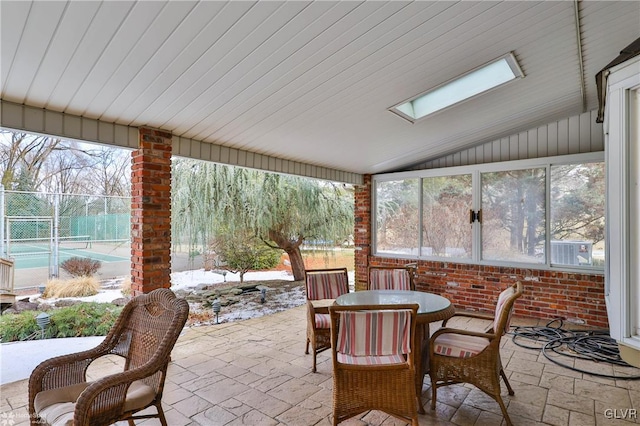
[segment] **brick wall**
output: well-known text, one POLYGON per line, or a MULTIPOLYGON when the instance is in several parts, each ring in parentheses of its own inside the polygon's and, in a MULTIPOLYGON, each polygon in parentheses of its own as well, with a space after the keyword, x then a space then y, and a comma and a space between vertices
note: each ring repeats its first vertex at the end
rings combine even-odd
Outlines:
POLYGON ((366 289, 367 267, 370 255, 371 239, 371 175, 365 175, 363 185, 357 186, 355 188, 354 200, 355 204, 354 208, 355 212, 354 242, 355 250, 355 286, 356 290, 366 289))
POLYGON ((131 252, 132 271, 131 286, 133 295, 149 292, 157 288, 170 288, 171 260, 170 256, 171 244, 171 141, 172 137, 171 133, 151 129, 139 128, 139 149, 132 153, 132 167, 131 252))
MULTIPOLYGON (((499 293, 516 280, 522 280, 524 287, 524 294, 516 303, 514 315, 548 319, 561 318, 568 321, 600 327, 608 327, 608 320, 604 297, 604 276, 600 274, 584 274, 567 272, 492 266, 463 264, 451 262, 422 261, 418 262, 418 272, 416 282, 417 290, 440 294, 448 298, 459 309, 493 312, 499 293)), ((368 265, 403 265, 413 260, 371 256, 371 176, 366 176, 364 185, 355 189, 355 239, 356 289, 365 289, 368 265)))

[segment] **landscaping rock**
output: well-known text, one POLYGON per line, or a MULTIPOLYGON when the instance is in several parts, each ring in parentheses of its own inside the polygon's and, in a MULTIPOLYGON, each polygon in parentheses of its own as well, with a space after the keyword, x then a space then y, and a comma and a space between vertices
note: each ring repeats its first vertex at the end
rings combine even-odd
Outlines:
POLYGON ((119 298, 115 299, 111 302, 113 305, 120 306, 125 306, 128 302, 131 299, 126 298, 122 297, 124 298, 119 298))
POLYGON ((54 306, 57 307, 64 307, 76 305, 80 303, 81 303, 81 301, 72 299, 61 299, 54 302, 54 306))

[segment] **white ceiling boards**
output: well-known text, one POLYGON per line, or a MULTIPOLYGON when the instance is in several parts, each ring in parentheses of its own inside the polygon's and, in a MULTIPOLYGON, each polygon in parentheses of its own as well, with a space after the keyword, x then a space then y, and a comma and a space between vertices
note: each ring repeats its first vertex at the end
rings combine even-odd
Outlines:
POLYGON ((587 110, 598 108, 594 75, 638 35, 640 27, 640 2, 559 2, 401 2, 246 2, 6 1, 1 1, 0 100, 119 126, 147 126, 171 131, 174 136, 292 162, 360 174, 392 171, 576 114, 584 111, 582 87, 587 110), (411 124, 388 112, 388 108, 501 56, 512 51, 526 77, 411 124))

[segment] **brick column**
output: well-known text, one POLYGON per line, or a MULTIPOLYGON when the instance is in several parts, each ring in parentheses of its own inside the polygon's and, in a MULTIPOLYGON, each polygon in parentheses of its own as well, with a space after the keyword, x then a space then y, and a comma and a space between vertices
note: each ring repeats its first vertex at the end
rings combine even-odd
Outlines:
POLYGON ((171 133, 147 128, 139 128, 139 149, 132 153, 132 160, 131 251, 131 287, 133 296, 151 291, 158 288, 169 288, 171 267, 170 251, 171 247, 171 169, 172 137, 171 133))
POLYGON ((371 221, 371 175, 365 175, 363 185, 355 186, 355 204, 354 209, 355 219, 354 234, 355 256, 355 290, 366 290, 367 282, 367 269, 371 252, 371 240, 372 236, 371 221))

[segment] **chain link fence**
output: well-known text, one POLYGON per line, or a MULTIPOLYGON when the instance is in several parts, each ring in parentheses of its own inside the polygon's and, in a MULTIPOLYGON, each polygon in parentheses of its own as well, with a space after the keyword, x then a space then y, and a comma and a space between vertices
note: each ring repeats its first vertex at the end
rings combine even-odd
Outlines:
POLYGON ((0 256, 5 257, 48 256, 50 276, 57 277, 61 250, 87 250, 100 243, 130 243, 130 211, 131 201, 130 197, 120 197, 11 191, 5 191, 0 185, 0 256))

